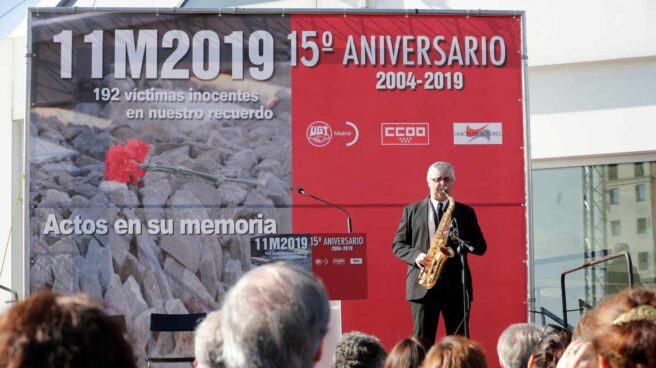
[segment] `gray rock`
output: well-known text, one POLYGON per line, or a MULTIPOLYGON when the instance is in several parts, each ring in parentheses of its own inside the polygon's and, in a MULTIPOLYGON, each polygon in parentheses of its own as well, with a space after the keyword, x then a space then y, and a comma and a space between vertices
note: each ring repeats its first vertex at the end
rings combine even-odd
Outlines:
POLYGON ((258 126, 258 127, 252 130, 247 133, 247 136, 250 141, 267 140, 273 135, 273 131, 274 130, 269 127, 261 125, 258 126))
POLYGON ((202 312, 208 310, 216 310, 219 306, 214 302, 214 298, 210 295, 198 278, 192 273, 189 270, 185 269, 183 275, 181 282, 182 282, 182 293, 177 297, 181 299, 188 310, 193 313, 198 312, 202 312))
POLYGON ((145 270, 143 281, 141 285, 143 290, 143 294, 144 298, 150 307, 157 308, 163 308, 164 299, 163 299, 156 274, 154 270, 145 270))
POLYGON ((165 313, 170 314, 186 314, 190 313, 190 311, 186 309, 186 308, 183 303, 180 299, 170 299, 165 302, 165 313))
POLYGON ((85 264, 91 274, 95 273, 102 288, 102 290, 107 290, 110 285, 110 276, 114 273, 110 253, 108 247, 101 247, 98 241, 95 238, 90 240, 85 259, 86 263, 85 264))
POLYGON ((77 244, 73 238, 67 237, 69 238, 64 238, 58 241, 53 244, 50 250, 54 255, 68 255, 72 257, 80 254, 77 244))
POLYGON ((230 183, 226 183, 220 185, 218 189, 218 193, 221 206, 236 206, 242 204, 245 200, 249 192, 242 187, 236 184, 230 183))
POLYGON ((260 160, 268 159, 272 159, 276 160, 281 163, 287 161, 291 161, 291 150, 289 146, 271 145, 263 145, 254 149, 260 160))
POLYGON ((200 236, 192 235, 168 235, 160 239, 160 248, 173 257, 192 272, 196 272, 200 263, 201 251, 203 244, 202 238, 200 236))
POLYGON ((83 167, 89 165, 103 165, 103 162, 92 157, 83 154, 78 156, 74 163, 79 167, 83 167))
POLYGON ((124 288, 119 276, 113 273, 110 278, 110 282, 104 298, 104 303, 109 314, 122 314, 125 316, 131 316, 130 304, 127 299, 127 296, 124 288))
POLYGON ((183 185, 181 189, 189 192, 202 203, 203 207, 207 210, 209 218, 214 218, 218 216, 219 211, 221 204, 221 197, 215 187, 209 184, 212 182, 202 179, 193 180, 183 185))
POLYGON ((103 289, 100 282, 98 270, 88 265, 86 260, 82 259, 79 265, 76 259, 76 270, 78 275, 80 292, 85 294, 98 303, 101 304, 103 300, 103 289))
POLYGON ((150 181, 140 189, 140 193, 142 200, 143 205, 146 207, 162 206, 163 207, 166 203, 171 193, 171 187, 167 180, 158 180, 156 181, 150 181))
POLYGON ((174 288, 176 293, 180 293, 178 289, 180 284, 179 280, 181 280, 184 272, 184 267, 172 257, 167 257, 164 266, 164 270, 168 278, 175 282, 170 283, 173 291, 174 288))
POLYGON ((131 254, 127 250, 111 246, 111 251, 113 263, 115 271, 120 277, 122 280, 126 280, 131 277, 135 277, 140 280, 142 280, 146 270, 144 266, 140 264, 136 257, 131 254))
POLYGON ((81 195, 74 195, 72 198, 71 205, 69 205, 73 208, 85 208, 89 206, 89 200, 85 197, 81 195))
POLYGON ((196 158, 196 162, 213 162, 219 165, 223 165, 222 164, 228 155, 233 153, 231 152, 226 152, 222 150, 217 148, 218 149, 212 149, 208 151, 202 153, 196 158))
POLYGON ((74 257, 70 254, 65 254, 63 255, 57 255, 51 258, 53 275, 54 275, 54 279, 53 290, 71 293, 75 293, 79 292, 79 282, 78 275, 74 266, 74 257))
POLYGON ((227 160, 226 165, 233 167, 242 168, 246 170, 250 170, 257 164, 258 160, 256 153, 250 149, 246 149, 236 153, 227 160))
POLYGON ((129 316, 130 317, 125 319, 131 322, 140 314, 144 311, 149 309, 148 305, 144 299, 141 292, 139 285, 133 276, 129 276, 126 281, 123 285, 125 295, 126 295, 129 307, 130 313, 125 317, 129 316))
POLYGON ((262 172, 258 178, 263 180, 267 183, 266 186, 260 188, 266 198, 270 199, 275 206, 286 206, 291 205, 292 201, 291 196, 291 184, 279 179, 279 177, 269 172, 262 172))
POLYGON ((278 160, 268 158, 257 164, 254 168, 254 173, 261 177, 265 173, 270 173, 278 177, 279 177, 283 174, 282 170, 282 166, 278 160))
POLYGON ((242 268, 242 265, 240 261, 235 259, 227 259, 224 266, 223 278, 222 279, 224 284, 229 285, 227 286, 232 286, 243 276, 244 272, 242 268))
POLYGON ((134 320, 132 327, 129 331, 134 352, 138 359, 141 360, 145 357, 147 345, 151 334, 149 330, 150 326, 150 315, 157 312, 157 308, 151 308, 138 315, 134 320))
POLYGON ((181 220, 197 220, 201 221, 208 218, 207 210, 203 208, 199 200, 188 191, 182 190, 178 190, 171 198, 167 211, 167 217, 174 220, 176 235, 164 237, 160 240, 160 247, 172 256, 193 273, 197 272, 203 244, 211 244, 216 241, 209 236, 199 235, 181 235, 180 226, 181 220))
POLYGON ((138 207, 140 204, 138 199, 135 193, 128 189, 120 189, 118 190, 113 190, 108 193, 109 203, 116 205, 118 207, 138 207))
POLYGON ((151 163, 158 164, 174 166, 182 166, 188 168, 193 168, 193 162, 189 156, 190 150, 189 146, 183 146, 164 152, 157 156, 151 157, 151 163))
POLYGON ((32 257, 30 269, 30 288, 31 292, 35 292, 42 289, 47 288, 51 288, 54 283, 54 277, 52 265, 49 258, 42 256, 32 257))
POLYGON ((201 255, 201 261, 199 267, 200 281, 213 299, 216 297, 217 286, 219 274, 218 275, 216 266, 218 258, 222 261, 221 251, 222 252, 221 248, 219 247, 204 246, 201 255))
POLYGON ((97 129, 91 129, 84 131, 76 136, 71 143, 72 145, 77 151, 82 152, 98 160, 104 160, 105 154, 110 146, 114 141, 113 137, 110 135, 109 131, 97 129))
POLYGON ((40 204, 50 207, 56 207, 67 208, 71 205, 72 201, 70 197, 67 193, 53 189, 49 189, 46 193, 45 201, 40 204))
POLYGON ((73 150, 71 150, 60 145, 40 138, 35 138, 33 145, 33 150, 30 158, 32 164, 41 164, 49 162, 69 160, 75 158, 78 153, 73 150))

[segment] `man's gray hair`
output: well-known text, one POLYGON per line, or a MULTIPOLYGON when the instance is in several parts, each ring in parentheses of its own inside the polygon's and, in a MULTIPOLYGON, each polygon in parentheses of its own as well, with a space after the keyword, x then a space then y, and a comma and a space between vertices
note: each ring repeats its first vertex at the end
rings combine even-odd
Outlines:
POLYGON ((222 343, 220 327, 221 323, 221 314, 217 310, 208 314, 204 320, 200 323, 195 332, 194 341, 194 351, 196 360, 198 363, 198 368, 220 368, 224 367, 222 353, 222 343))
POLYGON ((526 368, 533 349, 540 339, 542 332, 542 328, 534 324, 526 323, 518 323, 511 325, 504 330, 498 339, 497 350, 500 362, 503 368, 526 368))
POLYGON ((357 331, 353 331, 343 335, 341 339, 336 346, 334 357, 334 368, 383 368, 387 354, 379 339, 373 336, 357 331))
POLYGON ((258 267, 244 275, 228 292, 221 310, 222 316, 221 330, 223 338, 223 354, 226 367, 233 368, 274 368, 278 367, 305 368, 314 366, 314 358, 327 331, 330 317, 330 311, 327 293, 323 287, 311 273, 300 267, 287 262, 279 262, 258 267))
POLYGON ((430 165, 427 171, 427 180, 430 180, 432 176, 433 177, 435 173, 439 171, 448 173, 450 177, 454 180, 456 179, 455 176, 455 172, 453 167, 450 163, 442 161, 439 161, 434 163, 430 165))

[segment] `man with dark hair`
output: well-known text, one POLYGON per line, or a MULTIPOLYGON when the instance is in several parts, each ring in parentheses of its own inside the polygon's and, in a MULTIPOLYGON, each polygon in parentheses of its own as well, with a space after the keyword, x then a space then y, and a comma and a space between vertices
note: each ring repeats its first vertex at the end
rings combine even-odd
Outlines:
POLYGON ((384 348, 378 338, 358 331, 353 331, 343 335, 336 347, 334 357, 334 368, 382 368, 384 364, 387 355, 384 348))
POLYGON ((473 297, 472 279, 466 256, 463 265, 458 255, 447 259, 436 285, 429 289, 417 282, 421 271, 430 264, 427 254, 444 213, 453 205, 451 220, 444 228, 449 234, 443 234, 446 239, 446 245, 454 252, 463 250, 453 238, 448 235, 457 233, 459 238, 467 242, 473 254, 482 255, 486 252, 487 245, 480 228, 474 209, 459 202, 450 203, 445 193, 451 194, 455 183, 455 175, 453 166, 446 162, 436 162, 429 166, 426 177, 429 190, 429 196, 405 207, 392 247, 394 255, 408 265, 406 273, 406 298, 410 303, 413 319, 414 335, 425 339, 432 345, 435 341, 439 317, 442 313, 447 335, 464 335, 468 328, 469 315, 465 315, 464 308, 465 304, 468 310, 473 297), (466 285, 466 291, 464 295, 460 276, 464 266, 466 285))
POLYGON ((534 348, 528 363, 528 368, 556 368, 557 365, 565 350, 570 343, 572 336, 572 332, 560 326, 554 325, 546 325, 542 334, 542 337, 534 348))
POLYGON ((328 328, 330 313, 328 297, 324 288, 312 274, 301 267, 285 262, 279 262, 258 267, 244 275, 228 292, 221 310, 221 336, 223 340, 223 354, 225 366, 229 368, 311 368, 321 358, 321 345, 328 328))

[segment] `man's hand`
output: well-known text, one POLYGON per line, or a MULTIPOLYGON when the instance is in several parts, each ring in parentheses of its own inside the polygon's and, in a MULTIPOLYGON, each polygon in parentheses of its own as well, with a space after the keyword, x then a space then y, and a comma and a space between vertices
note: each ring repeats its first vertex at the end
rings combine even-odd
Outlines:
POLYGON ((415 262, 420 269, 422 269, 425 267, 426 263, 426 254, 424 253, 420 253, 415 260, 415 262))

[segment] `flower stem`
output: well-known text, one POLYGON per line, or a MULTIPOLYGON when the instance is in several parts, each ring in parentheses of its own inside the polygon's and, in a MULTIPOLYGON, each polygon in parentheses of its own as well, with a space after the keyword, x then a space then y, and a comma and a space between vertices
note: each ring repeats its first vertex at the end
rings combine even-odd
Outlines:
POLYGON ((246 184, 263 186, 267 183, 261 179, 239 178, 225 176, 220 174, 212 174, 191 170, 181 166, 173 166, 145 163, 141 163, 138 167, 150 172, 161 172, 173 174, 178 174, 194 176, 213 181, 218 183, 225 182, 232 182, 246 184))

